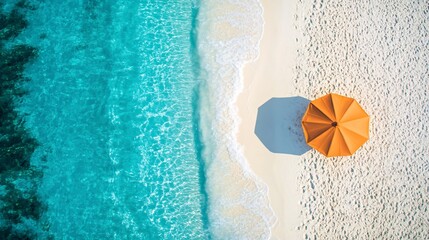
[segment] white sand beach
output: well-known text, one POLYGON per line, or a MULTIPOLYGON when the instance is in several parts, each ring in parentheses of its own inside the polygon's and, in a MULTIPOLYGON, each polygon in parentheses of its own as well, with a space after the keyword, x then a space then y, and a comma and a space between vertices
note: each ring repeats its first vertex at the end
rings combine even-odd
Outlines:
POLYGON ((273 239, 296 239, 301 238, 302 234, 298 229, 300 222, 300 196, 298 187, 299 167, 299 157, 294 155, 273 153, 269 151, 255 134, 255 127, 258 107, 274 97, 294 97, 294 70, 297 53, 296 30, 294 26, 294 17, 297 0, 277 1, 266 1, 262 1, 264 12, 264 31, 260 46, 260 54, 257 61, 247 64, 244 69, 244 89, 238 100, 239 112, 241 119, 241 124, 238 139, 244 147, 244 153, 252 169, 269 187, 269 196, 273 210, 277 216, 277 221, 272 232, 273 239))
MULTIPOLYGON (((355 3, 341 1, 317 2, 299 2, 295 0, 273 1, 263 0, 265 26, 258 61, 247 64, 244 69, 244 88, 238 99, 238 104, 241 121, 238 138, 243 147, 245 156, 255 174, 268 185, 270 203, 278 219, 272 230, 272 239, 429 239, 429 134, 429 87, 428 70, 429 12, 424 2, 388 1, 366 1, 355 3), (356 98, 371 117, 370 140, 351 157, 327 158, 312 150, 300 155, 271 152, 255 134, 259 107, 274 97, 285 98, 298 96, 311 100, 332 92, 356 98)), ((285 126, 272 126, 281 132, 285 126)))

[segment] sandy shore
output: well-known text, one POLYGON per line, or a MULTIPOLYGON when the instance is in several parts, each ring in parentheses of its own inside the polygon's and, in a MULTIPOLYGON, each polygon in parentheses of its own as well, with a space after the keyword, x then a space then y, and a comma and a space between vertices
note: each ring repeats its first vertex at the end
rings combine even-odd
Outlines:
MULTIPOLYGON (((337 0, 317 3, 292 1, 263 1, 265 26, 258 60, 245 66, 244 72, 244 90, 238 101, 239 111, 242 121, 238 139, 243 146, 245 155, 252 169, 269 187, 269 199, 278 220, 272 230, 272 239, 301 239, 305 237, 317 239, 428 239, 429 173, 429 136, 428 132, 429 112, 429 83, 427 78, 429 53, 427 49, 428 30, 421 27, 429 23, 425 2, 377 1, 349 2, 337 0), (300 156, 270 152, 261 142, 256 135, 260 136, 257 117, 259 107, 274 97, 286 98, 298 95, 304 98, 313 99, 331 92, 356 98, 370 116, 370 139, 353 156, 328 159, 312 150, 300 156)), ((281 110, 290 105, 283 105, 280 109, 265 114, 267 138, 272 143, 282 146, 296 144, 297 140, 289 141, 284 135, 283 121, 288 118, 287 111, 281 110), (270 124, 272 120, 280 117, 280 125, 270 124)), ((289 126, 290 129, 300 130, 299 126, 289 126)))
POLYGON ((272 231, 272 239, 297 239, 302 237, 302 233, 297 228, 300 223, 300 200, 301 196, 298 190, 298 178, 299 172, 298 161, 299 157, 294 155, 273 153, 266 148, 254 133, 258 107, 274 97, 287 97, 294 96, 293 71, 297 54, 296 31, 294 27, 294 16, 296 9, 297 0, 274 1, 262 0, 265 24, 263 37, 260 44, 260 55, 257 61, 247 64, 244 70, 244 89, 239 97, 238 102, 241 124, 238 138, 244 149, 244 153, 252 169, 269 187, 269 197, 274 211, 278 219, 272 231))

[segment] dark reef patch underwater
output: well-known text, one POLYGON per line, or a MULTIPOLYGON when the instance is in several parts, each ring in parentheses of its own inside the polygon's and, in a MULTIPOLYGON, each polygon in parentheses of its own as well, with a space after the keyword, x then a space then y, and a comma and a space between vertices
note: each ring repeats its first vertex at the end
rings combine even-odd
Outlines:
POLYGON ((23 72, 26 64, 37 56, 37 49, 31 46, 13 43, 14 39, 25 29, 28 23, 25 17, 25 13, 34 9, 25 1, 18 1, 10 12, 4 12, 3 7, 4 3, 0 2, 0 102, 0 225, 0 239, 50 239, 48 232, 49 225, 40 221, 41 215, 46 207, 40 200, 37 193, 37 188, 42 176, 42 170, 33 167, 30 162, 31 156, 38 144, 36 140, 30 136, 24 125, 23 119, 15 109, 15 104, 26 93, 22 86, 23 82, 28 81, 23 72))

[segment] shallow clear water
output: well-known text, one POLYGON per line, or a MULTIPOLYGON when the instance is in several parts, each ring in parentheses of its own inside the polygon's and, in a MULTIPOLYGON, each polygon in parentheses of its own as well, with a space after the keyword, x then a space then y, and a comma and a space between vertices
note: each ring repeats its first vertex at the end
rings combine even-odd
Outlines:
POLYGON ((196 90, 198 86, 196 71, 198 65, 193 56, 193 29, 197 10, 195 1, 108 1, 86 0, 42 1, 30 1, 36 8, 27 15, 30 25, 17 40, 38 47, 40 52, 36 61, 27 66, 26 73, 31 80, 26 86, 28 92, 20 106, 20 111, 26 115, 26 123, 29 130, 41 144, 33 155, 33 165, 43 167, 43 177, 39 187, 39 194, 48 207, 42 216, 49 225, 49 233, 57 239, 198 239, 208 238, 203 174, 195 113, 196 90))
POLYGON ((0 239, 110 239, 268 239, 275 218, 268 202, 267 186, 251 172, 236 138, 239 122, 235 101, 242 87, 241 70, 245 63, 256 59, 263 28, 262 8, 257 0, 237 1, 205 1, 191 0, 177 1, 73 0, 55 1, 33 0, 23 1, 10 0, 0 3, 1 10, 11 15, 0 15, 0 71, 6 71, 8 84, 1 83, 0 90, 8 94, 0 103, 7 108, 8 116, 0 115, 8 123, 0 125, 0 153, 6 151, 11 157, 0 157, 0 239), (17 61, 12 66, 4 56, 17 61), (9 42, 4 44, 5 34, 9 42))

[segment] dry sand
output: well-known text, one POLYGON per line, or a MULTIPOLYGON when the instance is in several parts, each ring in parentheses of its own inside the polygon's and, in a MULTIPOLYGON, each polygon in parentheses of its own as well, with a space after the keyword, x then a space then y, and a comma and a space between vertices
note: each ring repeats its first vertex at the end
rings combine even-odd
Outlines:
POLYGON ((269 196, 273 210, 277 216, 277 221, 272 231, 273 239, 297 239, 302 238, 302 234, 297 228, 300 223, 300 196, 298 188, 298 157, 293 155, 272 153, 266 148, 254 133, 258 107, 274 97, 283 97, 294 96, 293 77, 293 71, 297 53, 296 32, 294 25, 294 16, 297 0, 273 1, 263 0, 262 4, 264 9, 264 33, 260 45, 260 54, 257 61, 247 64, 244 69, 244 88, 238 100, 239 112, 241 119, 241 124, 238 138, 243 147, 245 155, 252 169, 269 187, 269 196))
POLYGON ((265 27, 260 46, 260 56, 257 61, 246 65, 244 72, 244 90, 238 100, 239 111, 242 121, 238 138, 244 149, 245 155, 252 169, 269 186, 269 197, 278 220, 272 230, 272 239, 429 239, 429 114, 428 44, 429 38, 429 12, 425 1, 393 1, 370 0, 358 2, 350 2, 337 0, 316 2, 296 1, 273 1, 263 0, 265 27), (272 97, 286 97, 299 95, 305 98, 313 99, 332 92, 356 98, 370 116, 370 140, 351 157, 326 158, 312 150, 300 156, 270 153, 254 133, 258 108, 272 97))

